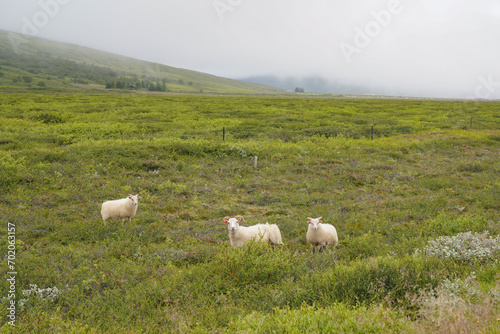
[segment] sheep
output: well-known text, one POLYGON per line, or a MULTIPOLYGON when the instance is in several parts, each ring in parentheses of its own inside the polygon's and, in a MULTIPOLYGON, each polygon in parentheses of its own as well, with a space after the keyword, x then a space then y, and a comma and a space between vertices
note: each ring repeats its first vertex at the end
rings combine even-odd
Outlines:
POLYGON ((322 252, 323 248, 327 246, 332 245, 336 247, 338 243, 338 238, 336 230, 334 226, 330 224, 322 224, 322 217, 315 218, 315 219, 308 217, 308 223, 309 225, 306 237, 307 242, 311 245, 313 255, 315 252, 315 246, 318 246, 318 252, 322 252))
POLYGON ((136 215, 138 204, 139 195, 134 195, 130 194, 127 198, 117 200, 113 200, 107 201, 102 204, 101 213, 105 226, 106 224, 106 220, 111 218, 112 219, 122 219, 122 227, 124 226, 124 222, 127 218, 129 221, 136 215))
POLYGON ((254 242, 263 242, 271 244, 276 244, 280 245, 283 244, 280 231, 276 224, 259 224, 247 227, 239 225, 239 222, 244 222, 244 218, 240 215, 238 215, 233 218, 226 216, 223 220, 225 224, 228 224, 229 238, 232 247, 237 247, 243 245, 248 241, 254 239, 254 242))

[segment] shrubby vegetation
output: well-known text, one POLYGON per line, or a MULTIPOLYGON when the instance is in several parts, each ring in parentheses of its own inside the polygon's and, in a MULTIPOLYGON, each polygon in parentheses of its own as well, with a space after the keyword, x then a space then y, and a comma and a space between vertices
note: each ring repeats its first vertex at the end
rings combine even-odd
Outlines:
POLYGON ((494 238, 489 235, 488 231, 481 233, 474 233, 470 232, 460 233, 455 236, 441 236, 435 240, 429 241, 427 246, 424 247, 423 252, 430 255, 443 258, 451 258, 458 261, 481 261, 494 260, 498 258, 500 254, 500 235, 494 238))
MULTIPOLYGON (((4 94, 0 96, 0 220, 5 230, 8 222, 16 225, 18 318, 16 330, 26 332, 225 332, 229 333, 296 332, 451 332, 460 327, 472 332, 498 332, 500 310, 498 237, 500 209, 498 103, 443 101, 146 95, 142 93, 108 94, 4 94), (248 225, 268 221, 279 225, 285 246, 272 248, 260 244, 231 249, 222 217, 243 214, 248 225), (312 255, 305 239, 308 216, 320 216, 338 230, 339 246, 335 252, 312 255), (140 192, 138 215, 122 229, 120 221, 103 224, 99 213, 102 201, 140 192)), ((6 322, 6 307, 1 308, 3 331, 12 331, 6 322)), ((5 306, 8 284, 1 284, 0 295, 5 306)), ((7 238, 1 238, 0 248, 7 251, 7 238)), ((4 260, 0 268, 4 276, 8 271, 4 260)))

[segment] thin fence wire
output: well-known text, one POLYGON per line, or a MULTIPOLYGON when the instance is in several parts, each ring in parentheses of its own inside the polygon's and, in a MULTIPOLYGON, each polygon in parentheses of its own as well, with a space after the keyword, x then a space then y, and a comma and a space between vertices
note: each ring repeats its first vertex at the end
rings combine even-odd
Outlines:
MULTIPOLYGON (((332 138, 339 137, 345 137, 355 139, 369 139, 373 140, 379 138, 408 134, 416 134, 428 131, 434 131, 451 129, 472 130, 473 125, 471 117, 469 124, 459 126, 431 127, 415 127, 400 125, 395 126, 377 125, 362 127, 352 127, 348 128, 323 126, 323 127, 296 129, 280 129, 249 127, 224 127, 217 129, 202 129, 184 130, 180 136, 185 138, 190 137, 216 137, 223 141, 262 138, 288 140, 318 137, 332 138)), ((476 126, 475 130, 485 129, 489 127, 476 126)))

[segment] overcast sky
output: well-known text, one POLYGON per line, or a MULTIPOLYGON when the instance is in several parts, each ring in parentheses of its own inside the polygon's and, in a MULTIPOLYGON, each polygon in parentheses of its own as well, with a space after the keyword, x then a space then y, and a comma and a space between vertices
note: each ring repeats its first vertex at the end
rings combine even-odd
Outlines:
POLYGON ((301 77, 320 76, 329 81, 351 86, 367 86, 370 92, 410 96, 500 98, 500 0, 255 0, 26 0, 20 1, 0 0, 0 29, 23 33, 43 38, 71 43, 173 66, 234 78, 264 75, 274 75, 284 77, 301 77))

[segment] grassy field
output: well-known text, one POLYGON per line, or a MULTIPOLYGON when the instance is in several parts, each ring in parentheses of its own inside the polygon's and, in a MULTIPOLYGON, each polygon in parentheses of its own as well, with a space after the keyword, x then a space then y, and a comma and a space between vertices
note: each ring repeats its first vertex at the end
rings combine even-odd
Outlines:
POLYGON ((0 287, 2 332, 145 333, 312 333, 335 332, 374 333, 441 333, 462 332, 500 333, 500 103, 381 99, 340 99, 269 97, 238 97, 125 94, 22 94, 0 94, 0 217, 3 282, 0 287), (268 221, 279 225, 285 245, 274 248, 259 244, 232 250, 222 217, 242 214, 249 225, 268 221), (339 246, 335 251, 312 255, 305 239, 308 216, 319 217, 338 228, 339 246), (99 205, 106 200, 125 197, 128 193, 141 194, 137 216, 123 228, 118 220, 102 224, 99 205), (8 227, 15 226, 14 285, 10 278, 8 227), (9 324, 11 286, 15 286, 15 328, 9 324))

